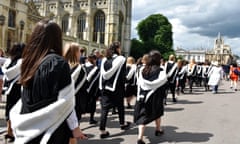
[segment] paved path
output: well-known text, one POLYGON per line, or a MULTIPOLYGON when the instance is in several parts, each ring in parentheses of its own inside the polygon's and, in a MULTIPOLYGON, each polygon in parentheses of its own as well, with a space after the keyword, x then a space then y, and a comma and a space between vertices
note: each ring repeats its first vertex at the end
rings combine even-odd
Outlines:
MULTIPOLYGON (((147 126, 144 139, 146 143, 151 144, 189 144, 193 143, 212 144, 240 144, 240 118, 239 114, 240 108, 240 91, 235 92, 229 88, 229 82, 224 81, 220 87, 218 94, 213 94, 210 92, 206 92, 201 88, 197 88, 195 87, 192 94, 187 93, 177 97, 178 101, 176 104, 172 104, 169 94, 168 104, 165 109, 165 113, 162 124, 165 131, 164 135, 160 137, 154 137, 154 123, 152 123, 147 126)), ((99 139, 99 134, 98 125, 88 125, 88 115, 84 115, 81 123, 81 127, 85 133, 89 135, 89 140, 79 141, 79 144, 135 144, 137 139, 137 128, 133 123, 130 130, 126 131, 121 131, 118 124, 118 119, 117 115, 112 115, 110 113, 107 125, 107 129, 110 133, 110 137, 104 140, 99 139)), ((132 121, 133 110, 126 109, 126 121, 132 121)), ((5 104, 1 103, 0 127, 4 127, 6 123, 4 122, 2 113, 3 105, 5 104)), ((99 119, 99 105, 96 116, 97 121, 99 119)), ((0 138, 0 144, 2 141, 2 135, 0 138)))

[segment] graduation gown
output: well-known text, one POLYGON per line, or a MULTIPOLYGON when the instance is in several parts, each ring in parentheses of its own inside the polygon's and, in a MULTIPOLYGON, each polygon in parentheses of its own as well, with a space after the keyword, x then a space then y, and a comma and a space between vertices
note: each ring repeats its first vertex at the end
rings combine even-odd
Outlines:
POLYGON ((126 65, 126 61, 125 57, 121 56, 113 55, 113 57, 111 59, 103 58, 101 67, 100 72, 99 84, 99 88, 101 91, 101 101, 102 107, 109 108, 120 105, 123 105, 123 101, 125 93, 125 77, 126 65))
POLYGON ((137 66, 135 65, 127 65, 126 70, 126 82, 125 86, 126 90, 126 94, 125 97, 130 97, 134 95, 136 95, 137 88, 136 87, 136 78, 137 80, 136 74, 137 66))
POLYGON ((100 71, 98 67, 88 62, 84 65, 84 66, 86 70, 87 74, 87 79, 88 85, 87 90, 88 94, 87 105, 86 111, 90 113, 95 112, 96 108, 96 101, 99 95, 99 81, 100 71))
POLYGON ((2 70, 4 74, 4 79, 3 94, 5 94, 7 98, 6 103, 6 107, 5 112, 6 120, 9 120, 9 113, 11 109, 17 102, 20 99, 21 95, 21 85, 17 83, 18 80, 20 76, 20 71, 21 59, 18 59, 14 60, 8 59, 4 65, 3 64, 2 70))
POLYGON ((75 85, 75 97, 76 103, 75 108, 78 119, 79 120, 81 119, 81 115, 85 113, 86 113, 87 103, 88 99, 87 86, 88 88, 87 78, 87 74, 85 68, 80 64, 71 69, 71 75, 74 81, 75 85))
MULTIPOLYGON (((46 107, 52 104, 58 100, 59 91, 60 91, 66 87, 71 83, 70 70, 68 63, 60 56, 53 54, 48 54, 44 59, 37 70, 34 76, 27 87, 23 87, 21 98, 22 98, 22 105, 21 114, 26 114, 34 112, 46 107)), ((64 144, 68 143, 69 139, 71 135, 71 130, 70 130, 66 121, 67 118, 70 114, 72 110, 70 110, 70 113, 62 114, 61 116, 62 122, 59 118, 58 122, 60 124, 51 135, 50 140, 49 138, 48 143, 53 143, 64 144)), ((44 132, 26 143, 31 144, 39 144, 42 138, 45 133, 44 132)), ((47 119, 51 121, 51 116, 47 119)), ((34 130, 34 126, 33 127, 34 130)))
POLYGON ((145 125, 155 120, 164 114, 164 106, 163 101, 165 94, 165 85, 167 82, 167 76, 165 72, 164 72, 162 68, 155 66, 148 75, 143 75, 142 72, 143 68, 141 69, 140 70, 138 84, 137 98, 134 113, 134 122, 138 125, 143 124, 145 125))

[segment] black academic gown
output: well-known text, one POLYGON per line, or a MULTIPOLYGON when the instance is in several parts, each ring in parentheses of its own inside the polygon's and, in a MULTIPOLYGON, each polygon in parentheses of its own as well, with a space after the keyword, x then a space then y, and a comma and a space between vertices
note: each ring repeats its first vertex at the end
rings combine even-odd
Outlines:
MULTIPOLYGON (((136 95, 137 88, 136 85, 136 70, 132 76, 130 77, 132 78, 126 79, 125 89, 126 91, 125 95, 126 93, 125 97, 130 97, 134 95, 136 95)), ((133 67, 129 66, 127 66, 126 69, 126 76, 127 76, 133 67)))
MULTIPOLYGON (((11 109, 17 102, 20 99, 21 95, 21 85, 16 81, 14 80, 16 79, 8 80, 4 79, 4 86, 5 88, 9 88, 11 87, 11 89, 9 93, 10 94, 7 94, 6 98, 7 98, 6 102, 6 106, 5 111, 6 120, 9 120, 9 113, 11 109), (9 85, 12 85, 12 88, 11 86, 9 85)), ((18 60, 19 59, 14 59, 16 60, 12 60, 10 64, 9 65, 8 67, 7 65, 7 69, 9 69, 16 65, 18 60)), ((6 91, 9 89, 4 90, 6 91)))
MULTIPOLYGON (((71 83, 70 70, 68 63, 60 56, 59 56, 55 54, 50 54, 44 59, 35 73, 34 77, 31 80, 28 86, 27 87, 23 87, 22 96, 22 104, 23 102, 21 113, 22 114, 30 113, 40 109, 56 101, 60 90, 64 88, 71 83)), ((70 136, 71 138, 71 132, 66 121, 66 120, 62 122, 62 123, 55 131, 52 135, 48 142, 48 144, 67 144, 69 141, 70 136)), ((29 144, 39 144, 43 134, 39 136, 27 143, 29 144)), ((50 116, 49 119, 51 119, 50 116)))
MULTIPOLYGON (((163 101, 165 94, 165 85, 167 81, 167 78, 166 81, 153 92, 147 100, 147 94, 152 90, 143 90, 143 88, 139 86, 138 89, 138 94, 137 98, 139 95, 143 95, 144 97, 136 101, 135 109, 134 114, 134 122, 138 125, 143 124, 145 125, 161 117, 164 113, 164 106, 163 101)), ((150 81, 154 81, 154 80, 158 79, 159 73, 164 73, 163 69, 160 68, 160 67, 156 67, 152 69, 149 75, 143 75, 143 79, 150 81)), ((166 77, 165 73, 164 76, 166 77)))
MULTIPOLYGON (((109 80, 105 80, 103 79, 101 84, 104 86, 114 87, 113 86, 113 82, 116 78, 117 80, 116 87, 114 91, 110 91, 106 89, 103 88, 102 92, 101 90, 102 95, 101 93, 102 106, 104 107, 111 108, 116 106, 123 105, 123 101, 125 94, 125 81, 126 67, 126 63, 124 63, 122 67, 119 68, 120 70, 119 76, 117 78, 117 71, 109 80)), ((111 69, 114 58, 110 59, 108 59, 103 65, 103 66, 106 71, 110 69, 111 69)))
POLYGON ((76 89, 75 95, 75 99, 76 103, 75 108, 78 119, 79 120, 81 119, 81 115, 85 113, 86 113, 86 112, 88 97, 87 89, 88 85, 86 77, 87 76, 85 68, 81 65, 78 65, 74 67, 71 70, 71 74, 76 70, 78 69, 76 68, 80 66, 81 68, 80 72, 77 78, 76 80, 75 78, 75 88, 77 88, 82 82, 82 85, 79 90, 76 89))
POLYGON ((88 95, 87 106, 86 111, 90 113, 91 113, 95 112, 96 108, 96 101, 99 96, 99 80, 100 72, 98 67, 93 65, 88 65, 86 64, 84 65, 87 73, 88 79, 87 77, 88 85, 87 89, 88 95))

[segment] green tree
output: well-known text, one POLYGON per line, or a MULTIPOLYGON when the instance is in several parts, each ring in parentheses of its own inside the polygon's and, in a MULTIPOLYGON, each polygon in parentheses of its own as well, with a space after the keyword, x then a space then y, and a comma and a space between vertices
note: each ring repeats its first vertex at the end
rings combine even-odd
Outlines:
POLYGON ((147 52, 146 51, 142 42, 136 39, 132 39, 131 42, 131 48, 130 55, 137 59, 137 58, 142 57, 143 54, 147 52))
MULTIPOLYGON (((143 46, 138 46, 137 50, 140 54, 140 52, 145 52, 140 55, 142 55, 154 49, 157 50, 159 50, 166 60, 169 55, 174 53, 173 47, 172 30, 172 26, 171 24, 166 17, 160 14, 153 14, 148 17, 140 22, 137 27, 138 34, 140 39, 140 41, 139 40, 134 40, 135 43, 132 43, 132 48, 134 49, 136 42, 137 41, 139 41, 139 43, 143 46), (140 48, 144 48, 144 50, 140 50, 140 48)), ((136 52, 132 53, 130 54, 136 54, 134 53, 136 52)))

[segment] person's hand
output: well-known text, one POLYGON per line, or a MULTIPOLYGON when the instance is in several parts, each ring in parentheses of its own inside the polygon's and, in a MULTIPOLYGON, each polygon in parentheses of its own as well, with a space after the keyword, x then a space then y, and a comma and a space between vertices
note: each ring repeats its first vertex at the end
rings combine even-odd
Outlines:
POLYGON ((74 138, 81 139, 88 139, 88 137, 83 133, 82 132, 78 126, 77 128, 75 128, 72 132, 74 138))

